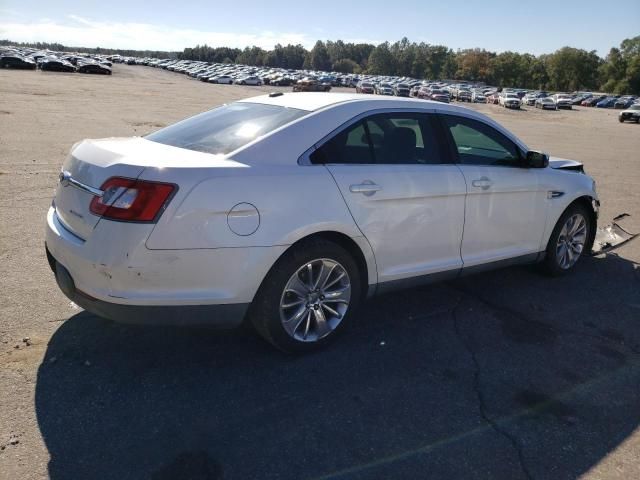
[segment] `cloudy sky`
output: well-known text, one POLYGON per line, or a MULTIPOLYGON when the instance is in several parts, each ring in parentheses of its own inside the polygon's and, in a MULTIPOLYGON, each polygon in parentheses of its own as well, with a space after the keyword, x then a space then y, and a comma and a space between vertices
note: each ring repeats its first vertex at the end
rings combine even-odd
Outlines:
POLYGON ((120 0, 101 1, 85 0, 0 0, 0 38, 26 42, 37 41, 58 42, 69 46, 102 47, 165 50, 178 50, 198 44, 240 47, 252 45, 270 48, 275 44, 300 43, 310 48, 317 39, 377 42, 398 40, 405 36, 411 40, 446 45, 454 49, 478 47, 496 51, 510 50, 537 54, 551 52, 565 45, 597 51, 602 55, 625 39, 639 34, 640 0, 609 0, 604 7, 599 0, 561 1, 540 0, 521 6, 515 1, 495 0, 452 2, 427 0, 400 4, 387 0, 328 2, 278 0, 202 1, 198 0, 141 2, 120 0))

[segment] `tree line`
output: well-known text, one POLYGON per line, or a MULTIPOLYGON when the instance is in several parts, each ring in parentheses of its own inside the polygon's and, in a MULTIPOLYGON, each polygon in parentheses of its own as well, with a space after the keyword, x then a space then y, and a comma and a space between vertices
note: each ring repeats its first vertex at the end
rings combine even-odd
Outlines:
POLYGON ((221 63, 230 63, 291 69, 308 69, 339 72, 346 74, 371 74, 405 76, 419 79, 444 80, 463 80, 484 83, 501 87, 517 87, 558 91, 597 90, 620 94, 640 94, 640 36, 623 40, 619 47, 612 48, 604 59, 595 52, 565 46, 550 54, 535 55, 508 51, 500 53, 479 49, 453 50, 445 46, 411 42, 406 37, 394 43, 385 42, 378 45, 337 41, 317 41, 310 51, 301 45, 275 45, 271 51, 255 46, 242 49, 199 45, 179 52, 145 51, 98 48, 68 47, 55 43, 17 44, 8 40, 0 40, 0 45, 15 45, 49 50, 164 58, 176 58, 221 63))
POLYGON ((317 41, 311 50, 307 50, 301 45, 277 45, 270 51, 256 46, 236 49, 203 45, 184 49, 177 58, 203 61, 296 69, 308 69, 339 72, 346 74, 370 74, 404 76, 420 79, 443 80, 465 80, 498 86, 559 91, 598 90, 621 94, 640 94, 640 36, 623 40, 619 48, 612 48, 604 60, 595 52, 565 46, 550 54, 536 55, 508 51, 499 53, 476 48, 455 51, 445 46, 411 42, 406 38, 394 43, 385 42, 378 45, 337 41, 317 41))

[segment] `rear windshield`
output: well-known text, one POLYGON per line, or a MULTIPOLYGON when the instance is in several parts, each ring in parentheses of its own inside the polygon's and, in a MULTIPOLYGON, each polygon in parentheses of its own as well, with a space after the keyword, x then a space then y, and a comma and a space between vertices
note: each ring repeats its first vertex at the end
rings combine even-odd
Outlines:
POLYGON ((227 154, 276 129, 309 113, 307 111, 279 106, 242 102, 238 102, 219 107, 187 119, 148 135, 146 139, 163 144, 213 154, 227 154))

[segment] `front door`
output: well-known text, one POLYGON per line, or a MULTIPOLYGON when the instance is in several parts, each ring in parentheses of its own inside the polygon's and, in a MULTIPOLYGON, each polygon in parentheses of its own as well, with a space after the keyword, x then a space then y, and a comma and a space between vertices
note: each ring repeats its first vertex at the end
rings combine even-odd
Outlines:
POLYGON ((468 191, 466 202, 464 228, 461 251, 464 267, 473 266, 538 253, 546 224, 546 188, 541 184, 539 170, 523 167, 522 154, 512 141, 488 124, 469 118, 451 115, 442 115, 446 129, 450 134, 458 159, 458 165, 466 180, 468 191))

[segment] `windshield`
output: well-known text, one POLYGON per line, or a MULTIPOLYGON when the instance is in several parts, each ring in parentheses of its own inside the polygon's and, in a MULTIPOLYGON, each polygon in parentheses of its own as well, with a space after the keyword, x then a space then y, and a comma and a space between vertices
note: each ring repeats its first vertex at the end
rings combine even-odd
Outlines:
POLYGON ((163 144, 213 154, 227 154, 272 131, 307 114, 307 111, 279 106, 242 102, 222 106, 187 119, 148 135, 146 139, 163 144))

